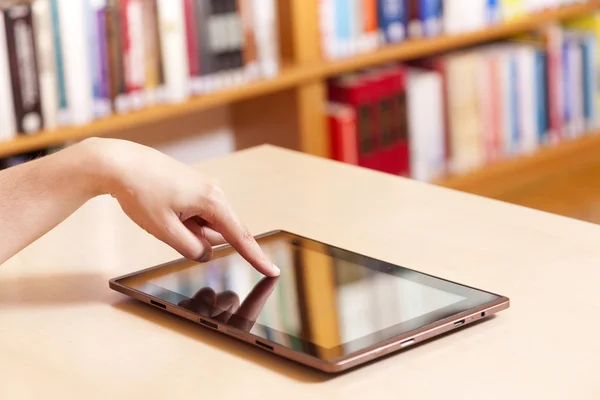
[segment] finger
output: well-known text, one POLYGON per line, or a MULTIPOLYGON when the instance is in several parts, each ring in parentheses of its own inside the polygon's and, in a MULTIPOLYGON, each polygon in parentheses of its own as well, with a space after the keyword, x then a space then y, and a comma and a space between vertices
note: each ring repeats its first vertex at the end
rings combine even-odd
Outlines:
POLYGON ((279 279, 280 278, 265 278, 259 282, 248 295, 233 316, 229 319, 229 324, 241 330, 250 331, 257 320, 267 300, 272 293, 279 279))
POLYGON ((161 234, 165 238, 162 240, 172 247, 184 257, 190 260, 205 261, 209 259, 212 255, 212 246, 206 238, 198 237, 183 224, 175 214, 173 214, 168 218, 166 226, 161 234))
POLYGON ((213 229, 221 233, 227 242, 238 251, 238 253, 250 263, 257 270, 267 276, 274 277, 278 276, 280 272, 278 268, 268 259, 256 241, 234 213, 231 208, 222 197, 221 199, 213 199, 208 206, 208 209, 203 210, 203 215, 201 215, 213 229))
POLYGON ((178 305, 189 310, 196 313, 209 317, 211 316, 216 302, 216 293, 210 288, 203 288, 196 293, 192 298, 181 301, 178 305))
POLYGON ((213 246, 218 246, 227 243, 223 236, 219 233, 204 224, 199 222, 200 219, 190 218, 184 222, 184 226, 190 230, 196 237, 205 239, 213 246))
POLYGON ((216 301, 213 310, 212 318, 225 324, 228 322, 232 315, 236 312, 239 307, 240 303, 239 298, 233 291, 225 291, 217 295, 216 301))

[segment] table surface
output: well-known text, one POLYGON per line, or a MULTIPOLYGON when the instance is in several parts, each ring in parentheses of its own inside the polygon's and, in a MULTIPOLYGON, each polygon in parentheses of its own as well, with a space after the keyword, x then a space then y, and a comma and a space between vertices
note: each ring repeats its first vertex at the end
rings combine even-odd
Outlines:
POLYGON ((264 145, 199 165, 200 170, 217 178, 252 234, 283 229, 438 276, 509 296, 512 307, 488 320, 334 377, 290 362, 168 314, 108 289, 108 279, 179 257, 175 252, 134 225, 110 196, 93 199, 60 226, 0 267, 0 398, 186 398, 270 398, 343 399, 367 396, 424 398, 547 399, 600 399, 600 383, 597 372, 600 359, 600 296, 597 289, 600 278, 600 230, 598 226, 264 145))

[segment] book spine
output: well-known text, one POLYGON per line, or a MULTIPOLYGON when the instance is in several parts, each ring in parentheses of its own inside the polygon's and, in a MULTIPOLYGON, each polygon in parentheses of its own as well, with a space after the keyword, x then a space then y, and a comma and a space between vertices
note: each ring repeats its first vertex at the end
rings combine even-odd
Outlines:
POLYGON ((338 103, 330 103, 327 108, 327 115, 330 134, 330 140, 332 155, 332 159, 352 165, 358 165, 357 129, 355 112, 353 108, 347 105, 338 103))
POLYGON ((496 106, 494 99, 493 76, 492 60, 485 57, 482 60, 482 64, 479 73, 478 79, 479 79, 478 87, 479 91, 478 95, 480 104, 481 119, 484 127, 483 134, 483 138, 485 153, 485 158, 488 163, 494 161, 495 157, 494 107, 496 106))
POLYGON ((229 49, 231 61, 231 74, 227 84, 239 85, 243 83, 244 71, 245 64, 244 51, 245 46, 244 41, 245 35, 242 21, 241 10, 239 9, 237 0, 227 0, 228 10, 227 28, 229 33, 229 49))
POLYGON ((258 57, 261 69, 261 73, 263 77, 273 77, 279 73, 279 37, 277 29, 277 8, 275 0, 263 0, 254 2, 254 7, 255 13, 254 17, 256 22, 255 29, 256 39, 258 51, 258 57))
POLYGON ((566 138, 573 136, 573 124, 572 111, 574 98, 573 97, 573 89, 571 81, 572 75, 571 67, 569 58, 570 54, 569 47, 569 41, 567 38, 562 45, 561 62, 563 74, 561 83, 564 100, 562 104, 563 110, 563 132, 566 138))
POLYGON ((486 20, 487 24, 492 25, 501 22, 501 10, 499 2, 501 0, 487 0, 486 16, 486 20))
POLYGON ((382 29, 384 38, 387 43, 397 43, 406 39, 407 35, 407 12, 405 4, 405 0, 378 0, 378 11, 380 24, 382 29))
POLYGON ((110 93, 110 76, 108 54, 106 24, 106 1, 103 0, 98 8, 96 9, 95 16, 97 23, 96 25, 98 41, 99 67, 99 96, 102 102, 103 115, 109 115, 112 113, 110 93))
POLYGON ((186 100, 189 96, 189 69, 186 45, 183 3, 179 0, 158 0, 158 6, 160 26, 162 54, 165 78, 165 89, 166 101, 171 102, 180 102, 186 100))
POLYGON ((536 51, 536 67, 537 107, 537 120, 538 142, 542 145, 548 144, 549 125, 548 118, 548 111, 547 72, 547 58, 545 52, 541 51, 536 51))
POLYGON ((69 105, 71 122, 76 125, 86 124, 93 120, 93 97, 88 52, 87 29, 85 25, 86 17, 86 5, 82 2, 74 2, 70 0, 59 0, 60 25, 62 38, 70 38, 64 41, 63 55, 67 100, 69 105))
POLYGON ((511 120, 509 140, 508 154, 517 154, 520 149, 521 134, 520 129, 520 120, 522 117, 520 110, 520 105, 522 100, 519 95, 517 62, 513 54, 509 54, 509 68, 510 104, 511 120))
POLYGON ((352 16, 350 4, 350 0, 336 0, 335 5, 336 46, 338 47, 336 53, 341 57, 346 57, 352 54, 352 16))
POLYGON ((597 108, 595 92, 595 88, 597 87, 596 74, 596 45, 598 38, 592 35, 586 35, 582 42, 582 48, 584 72, 584 81, 583 85, 584 95, 584 111, 586 122, 586 130, 592 130, 597 127, 597 108))
POLYGON ((379 37, 377 7, 377 0, 362 0, 362 8, 361 13, 363 20, 363 36, 362 43, 363 41, 362 51, 372 51, 378 47, 379 37))
POLYGON ((336 0, 319 0, 319 21, 321 44, 321 53, 323 58, 327 60, 332 60, 338 58, 337 51, 336 24, 336 17, 335 4, 336 0))
POLYGON ((210 76, 216 71, 214 63, 214 57, 211 50, 211 45, 209 24, 211 13, 211 2, 204 0, 196 0, 195 6, 196 19, 198 26, 198 45, 199 67, 201 78, 199 88, 201 92, 205 92, 209 90, 210 76))
POLYGON ((58 92, 56 80, 53 40, 53 31, 50 0, 37 0, 32 4, 33 16, 33 23, 35 31, 37 57, 38 63, 42 112, 44 123, 45 130, 54 130, 58 125, 58 92))
POLYGON ((503 126, 503 107, 501 83, 501 65, 498 57, 492 56, 490 60, 490 87, 491 109, 491 124, 490 128, 491 134, 491 160, 495 161, 501 158, 503 142, 502 141, 502 136, 504 131, 503 126))
POLYGON ((548 89, 549 109, 548 107, 550 125, 549 134, 549 139, 552 144, 558 143, 562 135, 563 127, 563 104, 564 98, 562 86, 563 85, 562 56, 562 33, 559 27, 551 27, 546 30, 548 73, 548 89))
POLYGON ((7 44, 4 13, 0 10, 0 122, 0 141, 12 140, 16 135, 16 129, 15 114, 12 90, 11 78, 7 44))
POLYGON ((424 12, 428 11, 423 8, 422 1, 424 2, 428 0, 407 0, 408 9, 408 37, 413 38, 419 38, 423 36, 423 28, 422 11, 424 12))
POLYGON ((144 88, 147 104, 152 105, 162 102, 161 89, 163 82, 159 29, 157 5, 156 0, 144 0, 143 5, 144 49, 145 65, 145 81, 144 88))
POLYGON ((584 104, 583 75, 584 66, 583 65, 583 52, 578 39, 574 39, 570 44, 569 59, 571 71, 571 80, 573 103, 573 134, 576 136, 581 136, 584 132, 586 123, 585 122, 584 104))
POLYGON ((11 72, 11 77, 16 124, 19 133, 30 134, 35 133, 42 129, 43 123, 41 104, 33 26, 32 10, 30 4, 18 4, 7 9, 4 13, 8 53, 11 72))
POLYGON ((99 44, 100 40, 99 35, 97 13, 102 7, 102 0, 85 0, 85 20, 87 44, 87 55, 89 59, 90 74, 93 97, 93 110, 94 118, 103 118, 107 113, 102 95, 102 79, 101 74, 99 44))
POLYGON ((190 75, 192 78, 192 90, 199 93, 200 89, 193 86, 197 86, 197 80, 193 79, 198 77, 200 73, 198 46, 198 38, 197 25, 195 10, 195 0, 183 0, 184 2, 185 23, 186 39, 186 44, 190 75))
POLYGON ((54 53, 54 58, 55 66, 54 66, 58 96, 57 126, 65 126, 70 124, 71 118, 67 98, 66 85, 64 71, 63 50, 63 46, 61 34, 61 26, 58 0, 50 0, 52 24, 52 33, 54 53))
POLYGON ((256 37, 255 36, 255 23, 253 10, 254 8, 254 2, 259 0, 238 0, 237 5, 240 15, 243 34, 243 60, 245 68, 244 76, 246 80, 253 80, 259 77, 260 71, 258 61, 256 37))
POLYGON ((426 37, 434 37, 440 35, 442 32, 443 4, 442 0, 420 0, 420 18, 422 26, 422 35, 426 37))
POLYGON ((119 0, 108 0, 106 11, 106 30, 109 70, 110 76, 110 98, 113 105, 113 111, 119 114, 128 112, 130 108, 126 89, 123 53, 122 29, 121 24, 122 19, 120 10, 121 8, 119 0))
POLYGON ((123 31, 125 46, 125 64, 127 92, 130 98, 133 109, 139 109, 145 106, 146 102, 143 90, 145 83, 145 71, 144 44, 143 11, 142 0, 125 0, 122 5, 124 20, 123 31))

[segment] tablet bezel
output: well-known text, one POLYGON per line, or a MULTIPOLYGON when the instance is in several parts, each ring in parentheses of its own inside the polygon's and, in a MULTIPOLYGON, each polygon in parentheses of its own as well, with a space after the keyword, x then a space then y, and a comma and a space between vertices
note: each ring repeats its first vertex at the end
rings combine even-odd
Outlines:
MULTIPOLYGON (((170 299, 183 296, 163 288, 155 287, 163 291, 163 296, 153 295, 126 285, 123 281, 141 276, 150 272, 189 263, 198 264, 185 259, 179 259, 112 279, 108 282, 112 289, 212 329, 255 345, 263 349, 326 372, 339 372, 430 338, 490 316, 509 307, 509 301, 507 297, 471 287, 383 261, 282 230, 276 230, 257 236, 258 241, 278 235, 284 235, 296 242, 300 241, 302 247, 323 253, 322 246, 337 253, 335 257, 357 263, 364 267, 395 276, 398 276, 465 297, 466 299, 431 313, 412 319, 359 339, 331 348, 325 348, 300 338, 278 331, 278 335, 292 339, 301 345, 301 349, 289 347, 273 340, 220 323, 205 315, 198 314, 180 306, 170 299), (344 346, 354 350, 344 353, 344 346), (377 340, 381 335, 387 338, 377 340)), ((213 260, 223 257, 235 250, 228 245, 215 247, 213 260)), ((263 326, 255 321, 254 325, 263 326)))

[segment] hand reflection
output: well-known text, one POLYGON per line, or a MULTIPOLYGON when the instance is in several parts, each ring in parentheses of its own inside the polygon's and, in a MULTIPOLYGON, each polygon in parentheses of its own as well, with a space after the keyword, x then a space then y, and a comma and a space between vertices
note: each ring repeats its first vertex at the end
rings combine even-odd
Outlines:
POLYGON ((206 287, 199 290, 192 298, 181 301, 178 305, 200 315, 206 316, 229 326, 248 332, 251 330, 267 300, 273 291, 280 277, 272 278, 264 277, 252 290, 241 304, 237 294, 229 290, 216 294, 213 289, 206 287))

